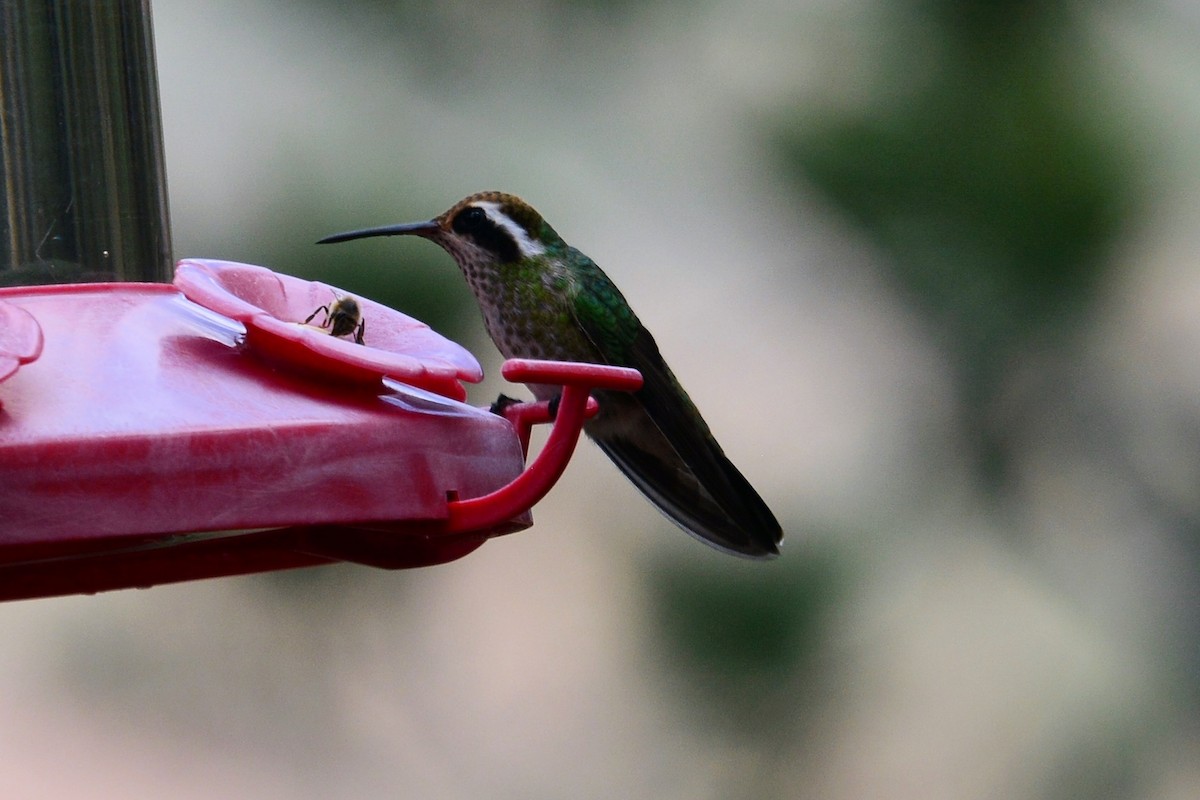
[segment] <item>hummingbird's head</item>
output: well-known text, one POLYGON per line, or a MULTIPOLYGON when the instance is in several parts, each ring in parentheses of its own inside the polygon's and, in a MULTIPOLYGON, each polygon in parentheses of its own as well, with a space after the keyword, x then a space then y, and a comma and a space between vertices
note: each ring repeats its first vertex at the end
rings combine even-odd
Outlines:
POLYGON ((495 191, 472 194, 432 220, 352 231, 327 237, 317 243, 331 243, 376 236, 417 235, 434 241, 450 253, 468 275, 478 268, 518 262, 544 254, 549 246, 562 243, 557 234, 532 207, 514 195, 495 191))

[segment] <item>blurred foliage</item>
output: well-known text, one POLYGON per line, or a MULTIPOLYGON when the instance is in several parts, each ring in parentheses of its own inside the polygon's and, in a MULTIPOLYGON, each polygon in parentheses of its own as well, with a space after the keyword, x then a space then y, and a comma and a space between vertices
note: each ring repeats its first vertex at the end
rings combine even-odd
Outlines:
MULTIPOLYGON (((1086 316, 1109 267, 1109 252, 1137 206, 1138 187, 1128 146, 1112 129, 1097 126, 1094 77, 1086 74, 1085 44, 1064 3, 1048 0, 981 2, 913 0, 898 7, 895 24, 882 28, 883 61, 896 67, 879 75, 866 103, 816 115, 807 112, 783 118, 771 133, 781 165, 810 191, 814 187, 881 250, 891 278, 921 317, 928 320, 953 367, 979 479, 994 491, 1005 486, 1013 416, 998 417, 994 410, 1018 358, 1063 346, 1086 316)), ((730 723, 734 733, 777 731, 803 717, 803 678, 820 648, 827 609, 839 602, 845 577, 835 559, 810 550, 779 564, 705 570, 677 565, 661 567, 648 577, 659 614, 659 628, 694 701, 691 705, 730 723)))
POLYGON ((1109 250, 1136 207, 1137 188, 1128 144, 1099 123, 1095 76, 1087 76, 1086 41, 1073 23, 1066 4, 1052 0, 965 2, 914 0, 904 5, 905 22, 889 27, 884 60, 896 67, 879 76, 875 101, 851 111, 835 111, 807 127, 788 120, 776 134, 784 166, 819 191, 881 248, 894 281, 933 327, 955 369, 969 437, 976 442, 981 477, 994 489, 1004 480, 1007 433, 995 421, 992 408, 1016 357, 1058 346, 1085 315, 1107 268, 1109 250))
MULTIPOLYGON (((527 70, 541 70, 543 61, 524 57, 529 51, 545 55, 557 50, 568 51, 580 45, 579 32, 590 32, 598 26, 616 31, 629 24, 643 5, 627 0, 554 0, 532 6, 526 3, 496 2, 483 5, 463 0, 372 0, 350 4, 321 0, 309 1, 333 10, 329 18, 342 21, 356 38, 366 38, 393 51, 398 67, 417 77, 432 91, 451 91, 457 97, 501 91, 517 105, 528 101, 519 94, 526 89, 527 70)), ((560 61, 552 75, 567 77, 576 65, 570 57, 560 61)))
POLYGON ((847 578, 846 567, 837 554, 810 546, 801 556, 769 564, 712 558, 685 562, 660 560, 645 576, 657 618, 656 632, 673 662, 666 666, 671 677, 684 679, 676 688, 688 694, 686 705, 703 713, 711 712, 730 727, 730 733, 758 730, 766 734, 794 723, 803 705, 803 686, 821 648, 829 610, 839 605, 847 578))

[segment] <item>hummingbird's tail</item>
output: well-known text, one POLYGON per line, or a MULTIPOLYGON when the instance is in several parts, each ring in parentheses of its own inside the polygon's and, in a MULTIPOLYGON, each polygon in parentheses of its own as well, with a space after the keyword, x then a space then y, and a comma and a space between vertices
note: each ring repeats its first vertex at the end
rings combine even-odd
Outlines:
POLYGON ((698 415, 672 413, 667 426, 670 430, 664 431, 636 395, 606 398, 609 402, 638 404, 638 412, 623 409, 624 430, 605 430, 603 423, 588 432, 596 443, 653 504, 682 529, 718 549, 740 556, 763 559, 777 556, 783 536, 780 525, 766 504, 740 471, 729 461, 698 415))

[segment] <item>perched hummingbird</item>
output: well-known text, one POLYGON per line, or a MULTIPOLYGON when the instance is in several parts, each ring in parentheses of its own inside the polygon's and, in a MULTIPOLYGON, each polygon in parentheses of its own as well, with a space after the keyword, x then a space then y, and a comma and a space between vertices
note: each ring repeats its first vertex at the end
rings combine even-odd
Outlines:
MULTIPOLYGON (((723 452, 702 417, 661 356, 655 342, 611 280, 588 256, 568 245, 534 209, 516 196, 497 191, 470 195, 433 220, 352 231, 329 236, 318 243, 332 243, 373 236, 418 235, 437 243, 455 259, 479 303, 488 333, 504 357, 578 361, 637 368, 644 378, 644 387, 634 393, 596 391, 600 412, 585 425, 585 431, 647 497, 679 527, 723 551, 754 558, 776 557, 783 535, 779 524, 763 500, 723 452)), ((555 386, 530 387, 540 401, 555 398, 555 386)))

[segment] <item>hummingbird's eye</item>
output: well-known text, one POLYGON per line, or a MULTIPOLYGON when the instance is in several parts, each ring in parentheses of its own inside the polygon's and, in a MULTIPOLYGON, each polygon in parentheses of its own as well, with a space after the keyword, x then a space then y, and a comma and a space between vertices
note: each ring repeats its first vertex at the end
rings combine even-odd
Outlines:
POLYGON ((481 227, 487 223, 487 214, 483 209, 476 206, 469 206, 461 211, 454 219, 452 225, 455 232, 462 234, 467 234, 477 232, 481 227))
POLYGON ((502 221, 508 224, 499 224, 489 216, 486 209, 476 206, 468 206, 455 215, 451 224, 453 231, 489 253, 498 261, 504 263, 515 262, 520 258, 521 252, 512 230, 515 224, 502 216, 502 221))

